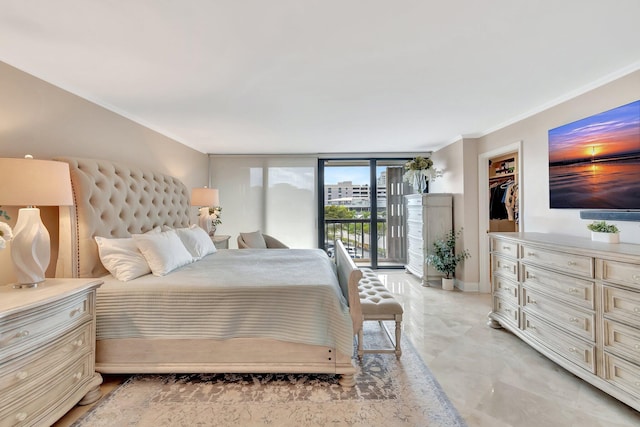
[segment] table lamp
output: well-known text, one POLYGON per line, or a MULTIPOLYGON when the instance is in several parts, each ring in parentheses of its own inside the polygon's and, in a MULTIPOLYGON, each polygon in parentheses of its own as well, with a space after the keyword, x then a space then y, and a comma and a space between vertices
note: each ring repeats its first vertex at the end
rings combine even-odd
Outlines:
POLYGON ((45 160, 36 160, 27 155, 24 159, 14 158, 0 158, 0 180, 3 184, 0 194, 0 205, 9 206, 27 206, 19 210, 17 222, 13 230, 14 236, 11 242, 11 255, 17 280, 15 287, 36 287, 38 283, 45 282, 45 273, 50 261, 50 235, 40 218, 40 209, 34 206, 66 206, 73 205, 69 167, 67 163, 45 160))
POLYGON ((199 226, 204 229, 208 233, 210 233, 212 223, 209 212, 209 208, 219 206, 219 194, 218 189, 213 189, 205 187, 203 188, 193 188, 191 196, 191 206, 200 206, 199 213, 199 226))

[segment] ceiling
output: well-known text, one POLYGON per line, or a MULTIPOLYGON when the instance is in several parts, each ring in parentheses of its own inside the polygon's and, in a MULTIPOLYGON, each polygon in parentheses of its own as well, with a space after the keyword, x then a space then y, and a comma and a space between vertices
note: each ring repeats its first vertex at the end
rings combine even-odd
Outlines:
POLYGON ((0 0, 0 60, 206 153, 310 153, 419 152, 435 149, 463 136, 479 136, 534 113, 584 91, 640 68, 639 0, 491 0, 271 0, 122 0, 100 1, 72 0, 0 0))

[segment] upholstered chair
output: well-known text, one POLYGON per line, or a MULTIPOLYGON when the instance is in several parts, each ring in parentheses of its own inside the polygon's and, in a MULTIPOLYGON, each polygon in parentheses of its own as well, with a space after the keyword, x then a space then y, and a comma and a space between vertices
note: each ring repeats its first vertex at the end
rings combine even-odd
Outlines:
POLYGON ((251 248, 262 249, 288 249, 289 247, 275 238, 266 234, 262 234, 259 230, 255 232, 247 233, 240 233, 237 239, 238 248, 241 249, 251 248))

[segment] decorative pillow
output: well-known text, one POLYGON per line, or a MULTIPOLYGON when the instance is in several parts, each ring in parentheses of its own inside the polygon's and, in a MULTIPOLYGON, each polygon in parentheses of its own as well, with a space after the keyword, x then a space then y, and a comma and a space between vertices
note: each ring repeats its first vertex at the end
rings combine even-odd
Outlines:
POLYGON ((100 259, 105 268, 117 279, 125 282, 147 274, 152 273, 149 265, 132 238, 108 238, 95 236, 96 243, 97 242, 100 259))
POLYGON ((267 249, 266 243, 262 234, 259 230, 254 232, 248 233, 240 233, 242 238, 249 248, 267 249))
POLYGON ((190 228, 182 228, 176 229, 179 237, 184 245, 194 258, 196 261, 207 255, 216 252, 216 248, 212 240, 205 230, 196 225, 192 225, 190 228))
POLYGON ((165 232, 149 234, 134 234, 133 237, 136 245, 148 263, 152 273, 157 276, 163 276, 179 267, 186 265, 194 261, 193 257, 186 248, 178 236, 176 230, 170 230, 165 232))

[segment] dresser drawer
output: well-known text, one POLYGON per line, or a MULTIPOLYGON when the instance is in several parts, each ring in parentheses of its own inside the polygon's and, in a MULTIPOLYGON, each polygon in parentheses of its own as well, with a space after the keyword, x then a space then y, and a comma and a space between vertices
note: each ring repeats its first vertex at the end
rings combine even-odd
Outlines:
POLYGON ((517 261, 498 255, 492 253, 491 258, 491 266, 493 275, 500 275, 509 279, 516 281, 518 280, 518 265, 517 261))
POLYGON ((94 374, 92 369, 91 356, 87 355, 60 372, 48 382, 39 388, 33 390, 26 396, 0 408, 0 427, 5 427, 21 425, 43 425, 38 419, 46 414, 53 403, 68 399, 73 392, 89 382, 94 374))
POLYGON ((544 249, 534 246, 522 245, 520 258, 525 262, 541 266, 545 266, 559 270, 563 272, 575 274, 583 277, 590 278, 594 278, 594 261, 592 257, 574 254, 570 254, 544 249))
POLYGON ((60 335, 61 331, 68 330, 93 319, 94 315, 94 292, 75 296, 33 311, 27 311, 20 315, 8 319, 0 325, 0 360, 8 359, 31 347, 37 347, 39 343, 51 336, 60 335))
POLYGON ((606 260, 602 260, 602 280, 629 286, 635 287, 640 291, 640 264, 635 264, 606 260))
POLYGON ((423 232, 422 227, 422 222, 419 220, 407 220, 406 235, 415 239, 422 240, 422 236, 423 232))
POLYGON ((522 302, 523 310, 538 316, 555 325, 560 329, 569 331, 591 341, 595 341, 595 313, 573 307, 551 298, 540 292, 523 286, 522 291, 522 302))
POLYGON ((493 315, 514 328, 519 328, 519 319, 520 315, 519 310, 517 306, 510 303, 506 300, 497 296, 493 296, 493 315))
POLYGON ((407 246, 408 250, 414 251, 418 252, 422 254, 423 253, 423 249, 424 243, 422 239, 423 238, 419 238, 411 236, 407 236, 407 246))
POLYGON ((47 346, 42 347, 26 355, 3 364, 0 376, 0 395, 5 396, 9 393, 20 393, 19 389, 24 388, 26 393, 39 388, 57 371, 71 360, 77 359, 84 354, 91 352, 93 345, 92 333, 93 323, 87 323, 82 327, 69 333, 60 339, 47 346))
POLYGON ((605 352, 604 355, 605 375, 605 379, 617 387, 632 395, 637 399, 640 398, 640 366, 636 365, 609 353, 605 352))
POLYGON ((522 312, 522 328, 527 334, 551 350, 580 367, 594 374, 596 373, 595 344, 574 337, 560 330, 537 317, 527 312, 522 312))
POLYGON ((640 330, 623 325, 617 322, 605 319, 604 322, 604 350, 621 355, 633 362, 640 364, 640 330))
POLYGON ((499 296, 509 302, 515 305, 519 305, 519 291, 517 282, 497 275, 492 276, 493 293, 499 296))
POLYGON ((640 293, 635 292, 612 287, 604 285, 603 288, 603 312, 605 317, 618 320, 634 327, 640 328, 640 293))
POLYGON ((576 278, 552 272, 530 265, 523 265, 521 273, 522 275, 521 282, 530 288, 534 288, 558 298, 581 306, 593 310, 595 309, 595 297, 594 299, 595 286, 594 282, 576 278))
POLYGON ((495 253, 513 257, 514 258, 518 258, 518 245, 517 243, 504 240, 496 238, 491 238, 491 250, 495 253))

